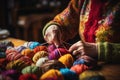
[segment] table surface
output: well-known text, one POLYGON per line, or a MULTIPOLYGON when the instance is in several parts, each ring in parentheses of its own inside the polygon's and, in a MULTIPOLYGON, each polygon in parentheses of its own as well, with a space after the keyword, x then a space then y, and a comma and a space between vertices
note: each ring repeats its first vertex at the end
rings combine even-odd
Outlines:
MULTIPOLYGON (((101 68, 94 71, 96 71, 101 72, 104 76, 106 79, 107 80, 120 80, 120 64, 102 64, 101 68)), ((14 46, 18 46, 23 44, 28 41, 12 38, 8 38, 6 39, 0 40, 0 41, 7 40, 11 40, 9 41, 13 42, 14 46)))

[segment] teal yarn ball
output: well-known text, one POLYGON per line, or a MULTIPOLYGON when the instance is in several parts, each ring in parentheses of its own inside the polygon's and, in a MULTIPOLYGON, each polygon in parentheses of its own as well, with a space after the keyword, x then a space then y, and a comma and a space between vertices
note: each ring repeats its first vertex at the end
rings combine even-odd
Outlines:
POLYGON ((77 74, 73 71, 67 68, 61 68, 60 71, 63 76, 64 76, 64 80, 79 80, 79 78, 77 74))

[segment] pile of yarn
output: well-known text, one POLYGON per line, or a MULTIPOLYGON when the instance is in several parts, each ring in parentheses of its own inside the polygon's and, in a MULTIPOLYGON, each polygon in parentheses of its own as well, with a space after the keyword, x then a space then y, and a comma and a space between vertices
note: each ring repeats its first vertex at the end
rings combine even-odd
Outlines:
MULTIPOLYGON (((3 73, 0 75, 2 79, 3 78, 6 76, 10 78, 10 80, 31 80, 29 79, 36 80, 80 80, 80 75, 85 71, 93 68, 97 63, 94 59, 90 57, 85 55, 80 57, 76 59, 74 57, 68 50, 69 47, 68 46, 66 47, 67 44, 64 46, 57 47, 54 45, 53 44, 49 45, 43 45, 42 43, 32 41, 28 42, 27 42, 22 45, 15 47, 14 46, 10 41, 8 46, 8 43, 5 47, 0 45, 1 48, 4 48, 0 50, 1 51, 0 56, 0 64, 3 64, 1 65, 0 66, 1 68, 0 73, 3 73), (13 71, 17 71, 9 75, 5 75, 4 76, 5 72, 9 72, 10 70, 13 71), (14 74, 16 73, 17 75, 18 73, 17 78, 14 78, 14 74), (4 59, 4 60, 1 59, 5 58, 4 59)), ((3 43, 2 44, 3 46, 3 43)))

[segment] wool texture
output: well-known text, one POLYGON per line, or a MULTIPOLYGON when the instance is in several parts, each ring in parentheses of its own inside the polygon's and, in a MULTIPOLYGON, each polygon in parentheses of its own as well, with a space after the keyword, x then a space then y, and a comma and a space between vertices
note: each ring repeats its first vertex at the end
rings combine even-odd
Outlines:
POLYGON ((50 53, 49 54, 49 59, 51 60, 56 59, 56 60, 62 56, 70 52, 64 48, 56 48, 55 50, 50 53))
POLYGON ((32 59, 35 64, 38 60, 40 58, 48 56, 48 52, 46 51, 37 51, 39 52, 35 53, 32 59))
POLYGON ((24 46, 18 46, 14 48, 18 51, 17 52, 21 53, 22 51, 23 50, 27 48, 24 46))
POLYGON ((25 62, 20 60, 17 60, 9 62, 6 66, 6 70, 14 69, 15 70, 20 71, 27 66, 28 66, 30 65, 25 62))
POLYGON ((36 63, 36 66, 40 67, 42 64, 49 60, 48 57, 41 57, 43 58, 39 58, 36 63))
POLYGON ((34 74, 24 74, 20 75, 20 76, 18 80, 38 80, 37 76, 34 74))
POLYGON ((78 75, 85 71, 86 70, 90 69, 88 68, 89 67, 83 64, 78 64, 73 66, 69 69, 75 72, 77 73, 75 74, 79 74, 78 75))
MULTIPOLYGON (((20 74, 17 70, 9 69, 11 70, 7 70, 1 73, 2 75, 10 77, 11 79, 18 80, 18 78, 20 75, 20 74)), ((1 79, 0 78, 0 80, 1 80, 1 79)))
POLYGON ((38 77, 40 77, 42 74, 42 69, 36 66, 30 66, 32 65, 28 66, 22 69, 21 72, 23 74, 34 74, 38 77))
POLYGON ((41 76, 39 80, 64 80, 63 76, 59 71, 59 70, 52 69, 48 71, 41 76))
POLYGON ((47 51, 47 47, 45 46, 40 46, 42 45, 38 46, 33 49, 34 53, 37 53, 39 51, 47 51))
POLYGON ((102 73, 101 73, 97 71, 87 70, 85 71, 79 75, 79 80, 105 80, 105 78, 102 73))
POLYGON ((44 73, 51 69, 55 69, 60 70, 61 68, 65 68, 65 65, 60 62, 61 61, 55 60, 49 60, 47 61, 40 66, 42 69, 43 74, 44 73))
POLYGON ((74 60, 71 54, 66 54, 62 56, 58 59, 58 60, 63 63, 66 67, 70 68, 73 64, 74 60))
POLYGON ((65 80, 79 80, 78 75, 73 71, 67 68, 62 68, 61 70, 60 68, 60 73, 63 75, 64 79, 65 80))
POLYGON ((27 56, 32 59, 34 55, 34 51, 28 48, 23 50, 22 50, 21 54, 27 56))
POLYGON ((24 46, 28 48, 33 49, 41 44, 39 42, 31 41, 29 42, 24 43, 24 46))

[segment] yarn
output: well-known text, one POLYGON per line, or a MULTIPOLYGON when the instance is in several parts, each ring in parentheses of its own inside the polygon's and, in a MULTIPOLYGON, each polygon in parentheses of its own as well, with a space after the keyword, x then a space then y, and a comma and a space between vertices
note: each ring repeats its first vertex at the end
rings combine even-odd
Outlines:
POLYGON ((5 52, 0 52, 0 58, 5 58, 6 56, 5 52))
POLYGON ((83 59, 76 59, 78 60, 74 61, 73 66, 79 64, 85 64, 85 60, 83 59))
POLYGON ((31 58, 35 55, 34 54, 33 50, 32 50, 28 48, 23 50, 22 50, 21 54, 29 57, 30 58, 31 58))
POLYGON ((6 70, 13 69, 19 71, 20 71, 25 67, 29 65, 30 64, 28 64, 25 62, 20 60, 17 60, 9 62, 6 66, 6 70))
POLYGON ((58 60, 63 63, 66 67, 70 68, 73 64, 74 60, 71 54, 66 54, 62 56, 58 59, 58 60))
POLYGON ((48 57, 42 57, 41 59, 40 57, 36 63, 36 66, 40 67, 42 64, 49 60, 48 57))
POLYGON ((48 49, 49 54, 50 53, 56 49, 56 46, 52 44, 53 45, 48 45, 47 49, 48 49))
POLYGON ((33 49, 34 53, 37 53, 39 51, 47 51, 47 47, 45 46, 38 46, 33 49))
POLYGON ((61 61, 55 60, 49 60, 47 61, 40 66, 42 69, 43 74, 44 73, 49 70, 51 69, 55 69, 60 70, 61 68, 65 68, 65 65, 60 62, 61 61))
POLYGON ((88 70, 88 66, 87 66, 83 64, 78 64, 73 66, 69 69, 77 73, 78 75, 82 73, 83 71, 88 70))
POLYGON ((67 68, 63 68, 61 69, 60 70, 60 71, 64 78, 64 80, 79 80, 78 75, 73 71, 67 68))
POLYGON ((92 68, 96 66, 97 64, 97 60, 96 60, 89 56, 85 55, 81 56, 75 61, 79 61, 84 60, 84 64, 86 65, 90 68, 92 68))
POLYGON ((13 52, 18 53, 18 52, 14 47, 10 47, 5 51, 6 55, 13 52))
POLYGON ((88 70, 86 71, 85 71, 79 75, 79 80, 105 80, 105 78, 102 73, 101 73, 97 71, 88 70))
POLYGON ((12 79, 8 76, 3 76, 5 75, 0 74, 0 80, 14 80, 12 79))
POLYGON ((17 52, 21 53, 22 49, 23 50, 27 48, 24 46, 19 46, 15 48, 17 51, 17 52))
POLYGON ((52 69, 48 71, 41 76, 39 80, 65 80, 63 77, 63 76, 58 70, 52 69))
MULTIPOLYGON (((10 69, 12 70, 8 70, 1 73, 1 74, 5 76, 9 76, 11 79, 18 80, 18 78, 20 75, 20 73, 18 71, 14 70, 10 69)), ((0 80, 1 80, 1 79, 0 78, 0 80)))
POLYGON ((40 43, 39 42, 32 41, 24 43, 24 46, 30 48, 30 49, 34 49, 36 47, 40 45, 40 43))
POLYGON ((0 52, 5 52, 7 48, 7 47, 12 46, 13 48, 14 45, 11 41, 7 40, 3 41, 0 41, 0 52))
POLYGON ((51 60, 56 59, 56 60, 62 56, 63 55, 69 53, 66 49, 62 48, 58 48, 56 49, 50 53, 49 54, 49 59, 51 60))
POLYGON ((37 62, 39 58, 43 57, 48 56, 48 52, 44 51, 39 51, 36 53, 35 54, 32 59, 35 64, 37 62))
POLYGON ((36 66, 28 66, 24 68, 23 68, 21 72, 23 74, 34 74, 38 77, 40 77, 42 74, 42 69, 36 66))
POLYGON ((19 80, 38 80, 37 76, 34 74, 22 74, 24 75, 20 75, 19 80))

